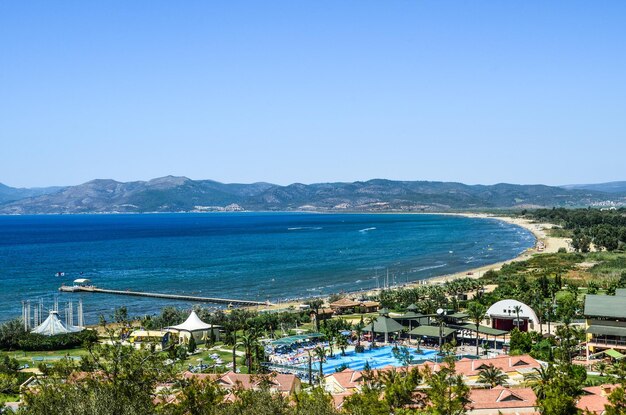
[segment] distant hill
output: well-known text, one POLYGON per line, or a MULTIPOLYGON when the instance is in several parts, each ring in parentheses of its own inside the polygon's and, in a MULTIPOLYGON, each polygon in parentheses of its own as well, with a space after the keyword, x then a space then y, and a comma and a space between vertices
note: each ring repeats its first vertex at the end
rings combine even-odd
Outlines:
POLYGON ((620 204, 626 204, 626 196, 618 194, 584 189, 570 189, 540 185, 521 185, 507 184, 485 185, 468 185, 450 182, 396 181, 377 179, 362 182, 342 183, 294 184, 283 186, 266 183, 240 184, 225 184, 210 180, 192 180, 185 177, 168 176, 147 181, 121 182, 99 179, 82 184, 48 191, 18 189, 8 190, 7 194, 17 195, 14 191, 23 191, 24 198, 3 201, 0 205, 0 214, 135 212, 165 212, 267 210, 362 211, 436 211, 511 208, 602 206, 620 204))
POLYGON ((596 191, 608 193, 615 193, 626 194, 626 181, 614 181, 616 182, 611 182, 595 184, 586 184, 566 185, 560 187, 567 189, 579 189, 596 191))
POLYGON ((47 194, 54 193, 63 189, 63 187, 29 188, 16 188, 10 187, 0 183, 0 203, 4 203, 18 200, 31 197, 34 197, 47 194))

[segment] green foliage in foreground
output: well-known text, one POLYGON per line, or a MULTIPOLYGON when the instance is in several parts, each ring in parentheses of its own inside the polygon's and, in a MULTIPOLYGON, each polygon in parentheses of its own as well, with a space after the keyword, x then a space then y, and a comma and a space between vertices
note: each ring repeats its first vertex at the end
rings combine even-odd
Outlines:
POLYGON ((0 350, 46 351, 68 349, 81 346, 87 343, 92 343, 98 341, 98 336, 96 332, 92 330, 86 330, 76 333, 60 334, 52 336, 47 336, 25 332, 21 319, 15 319, 0 325, 0 350))

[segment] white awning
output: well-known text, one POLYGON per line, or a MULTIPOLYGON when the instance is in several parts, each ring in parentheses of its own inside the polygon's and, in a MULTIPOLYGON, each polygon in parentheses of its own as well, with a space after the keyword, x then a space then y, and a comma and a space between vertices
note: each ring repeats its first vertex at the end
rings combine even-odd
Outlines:
POLYGON ((50 311, 48 318, 42 323, 31 331, 33 333, 49 336, 60 334, 65 334, 69 333, 78 332, 82 330, 82 328, 74 326, 69 326, 65 324, 60 320, 56 311, 50 311))
POLYGON ((84 284, 92 282, 89 279, 85 278, 78 278, 80 279, 76 279, 72 282, 75 284, 84 284))
POLYGON ((181 324, 174 326, 166 327, 166 329, 172 330, 192 332, 199 331, 204 331, 219 327, 221 326, 208 324, 202 321, 193 310, 188 318, 181 324))

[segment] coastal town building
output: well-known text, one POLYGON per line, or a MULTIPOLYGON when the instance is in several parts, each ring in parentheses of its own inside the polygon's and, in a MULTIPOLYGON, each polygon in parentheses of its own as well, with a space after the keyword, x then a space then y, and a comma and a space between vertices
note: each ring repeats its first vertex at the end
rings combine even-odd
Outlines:
MULTIPOLYGON (((503 355, 494 358, 478 359, 473 359, 465 358, 458 361, 455 367, 456 373, 462 375, 465 383, 471 387, 485 388, 478 380, 481 370, 492 365, 503 372, 507 376, 506 386, 516 386, 524 383, 524 376, 532 372, 541 367, 540 363, 529 355, 513 356, 503 355)), ((352 393, 359 390, 362 386, 364 379, 362 371, 348 369, 327 375, 324 379, 324 385, 326 390, 332 394, 352 393)), ((428 366, 431 372, 438 372, 442 367, 440 363, 426 362, 421 364, 408 366, 412 368, 416 367, 422 369, 428 366)), ((390 366, 372 371, 375 373, 391 370, 406 370, 406 368, 398 368, 390 366)))
POLYGON ((540 321, 534 310, 529 306, 519 301, 511 299, 505 299, 495 303, 488 309, 486 313, 491 322, 492 328, 500 330, 509 331, 516 327, 521 331, 536 330, 539 326, 540 321))
POLYGON ((626 353, 626 290, 617 290, 616 296, 598 295, 589 295, 585 296, 584 314, 586 318, 586 346, 587 360, 592 355, 596 355, 605 354, 613 358, 622 358, 626 353))
POLYGON ((345 297, 329 304, 331 310, 337 315, 345 314, 349 314, 357 312, 364 313, 369 313, 379 311, 380 303, 376 301, 358 301, 345 297))
POLYGON ((257 375, 236 373, 231 371, 221 374, 209 374, 186 372, 183 373, 183 378, 201 380, 208 379, 216 382, 222 388, 228 391, 238 388, 249 390, 259 390, 262 386, 267 386, 271 392, 280 393, 286 396, 292 395, 300 391, 301 387, 301 382, 299 378, 292 374, 287 374, 273 373, 266 375, 257 375))
MULTIPOLYGON (((534 415, 538 413, 536 408, 537 398, 531 387, 525 386, 524 376, 541 367, 540 363, 527 354, 520 356, 502 356, 495 358, 474 360, 470 359, 462 359, 456 363, 456 372, 462 375, 465 383, 470 387, 470 400, 467 411, 467 415, 488 415, 501 414, 534 415), (505 385, 492 388, 477 382, 481 369, 491 365, 502 370, 507 377, 505 385)), ((360 391, 364 384, 366 377, 362 371, 350 369, 345 370, 325 376, 323 385, 326 391, 330 393, 337 408, 341 408, 345 399, 349 396, 360 391)), ((593 414, 602 414, 605 410, 605 405, 609 403, 608 396, 617 385, 603 385, 592 387, 584 387, 582 393, 576 404, 581 411, 588 411, 593 414)), ((432 362, 427 362, 410 368, 418 367, 421 371, 427 367, 430 371, 437 372, 442 365, 432 362)), ((402 371, 408 368, 387 367, 371 371, 372 376, 390 370, 402 371)))

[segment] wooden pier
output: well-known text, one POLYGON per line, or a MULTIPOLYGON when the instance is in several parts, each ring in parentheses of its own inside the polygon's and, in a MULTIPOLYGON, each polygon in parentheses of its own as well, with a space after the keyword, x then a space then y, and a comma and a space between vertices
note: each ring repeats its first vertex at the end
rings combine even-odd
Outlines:
POLYGON ((203 297, 184 295, 158 293, 131 291, 115 290, 98 288, 93 286, 83 286, 77 285, 69 286, 63 285, 58 290, 62 292, 75 292, 98 293, 117 295, 135 296, 142 297, 158 298, 175 300, 221 304, 225 304, 235 306, 262 306, 271 305, 271 303, 248 300, 231 299, 211 297, 203 297))

